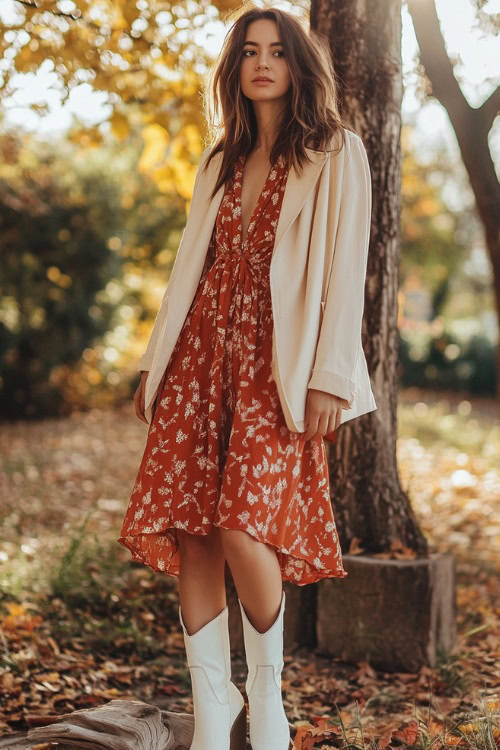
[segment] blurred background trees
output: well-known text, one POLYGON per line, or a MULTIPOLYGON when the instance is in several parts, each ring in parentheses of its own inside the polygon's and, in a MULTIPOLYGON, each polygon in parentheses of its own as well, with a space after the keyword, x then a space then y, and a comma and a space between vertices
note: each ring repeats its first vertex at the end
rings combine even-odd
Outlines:
MULTIPOLYGON (((0 282, 0 410, 9 418, 64 414, 73 409, 109 405, 131 397, 137 383, 136 362, 144 349, 185 221, 198 160, 206 141, 201 95, 202 78, 211 60, 210 34, 222 41, 221 28, 225 15, 239 4, 230 1, 183 3, 113 0, 7 0, 0 10, 2 25, 0 36, 0 86, 4 112, 0 127, 0 250, 2 260, 0 282), (28 126, 13 125, 12 110, 19 106, 42 122, 56 105, 73 112, 71 124, 51 135, 25 117, 28 126), (38 97, 25 92, 36 90, 43 76, 51 82, 38 97), (87 118, 84 100, 100 113, 87 118)), ((403 179, 402 252, 398 304, 400 384, 450 388, 469 393, 496 394, 495 351, 498 335, 491 266, 487 262, 483 230, 464 167, 448 149, 422 148, 417 125, 407 116, 403 132, 403 179)), ((495 16, 486 3, 472 3, 487 36, 494 32, 495 16)), ((411 83, 424 106, 429 94, 416 59, 411 83)), ((302 0, 293 9, 308 16, 309 2, 302 0)))
MULTIPOLYGON (((500 183, 490 149, 489 136, 500 109, 500 86, 496 85, 491 93, 476 107, 471 106, 463 93, 460 83, 460 75, 456 70, 459 64, 448 55, 439 22, 434 0, 407 0, 419 46, 419 57, 424 78, 431 96, 436 97, 446 110, 455 133, 460 152, 474 196, 478 215, 483 228, 486 247, 490 258, 497 313, 500 317, 500 183)), ((485 0, 473 0, 476 7, 476 23, 486 35, 497 34, 500 29, 500 17, 498 13, 487 12, 488 4, 485 0)), ((497 352, 498 376, 500 384, 500 347, 497 352)))
POLYGON ((435 153, 425 160, 420 157, 413 143, 414 129, 408 125, 403 128, 402 223, 402 240, 399 297, 399 357, 401 385, 449 389, 477 395, 495 395, 495 314, 490 270, 476 262, 477 248, 482 233, 472 205, 456 208, 446 197, 450 189, 453 193, 468 190, 464 176, 456 176, 454 165, 445 152, 435 153))
POLYGON ((0 254, 3 262, 0 278, 0 355, 1 369, 0 412, 8 418, 66 414, 74 408, 111 404, 130 395, 130 382, 136 372, 133 366, 157 309, 157 295, 165 283, 185 221, 185 200, 172 190, 162 193, 154 182, 136 169, 145 152, 141 138, 129 136, 126 146, 111 143, 90 149, 68 141, 56 144, 39 140, 31 134, 17 135, 11 132, 0 136, 1 165, 0 170, 0 254))

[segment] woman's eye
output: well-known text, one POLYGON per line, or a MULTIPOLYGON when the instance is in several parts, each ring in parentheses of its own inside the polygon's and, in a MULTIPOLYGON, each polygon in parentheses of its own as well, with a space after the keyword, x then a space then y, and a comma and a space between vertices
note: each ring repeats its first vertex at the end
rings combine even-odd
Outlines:
MULTIPOLYGON (((256 51, 252 50, 244 50, 243 55, 243 56, 247 56, 247 53, 251 53, 252 54, 256 51)), ((276 52, 272 54, 276 54, 282 56, 284 55, 283 51, 276 51, 276 52)))

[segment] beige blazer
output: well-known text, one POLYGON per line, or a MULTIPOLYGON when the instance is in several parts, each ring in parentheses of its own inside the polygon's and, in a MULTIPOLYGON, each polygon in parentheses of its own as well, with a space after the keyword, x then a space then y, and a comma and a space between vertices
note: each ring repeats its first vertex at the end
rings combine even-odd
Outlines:
MULTIPOLYGON (((270 266, 270 287, 273 313, 272 370, 287 426, 292 431, 305 432, 305 407, 308 388, 323 390, 344 399, 341 423, 376 409, 361 339, 361 329, 371 212, 371 182, 367 157, 361 138, 347 130, 346 146, 339 152, 306 150, 311 160, 305 163, 300 177, 293 166, 288 174, 270 266)), ((139 360, 138 371, 148 370, 145 388, 145 417, 151 423, 153 405, 166 367, 199 285, 213 228, 224 191, 223 185, 211 201, 207 199, 215 183, 222 154, 217 154, 204 174, 201 168, 210 151, 210 146, 202 154, 195 181, 189 214, 166 290, 145 352, 139 360)))

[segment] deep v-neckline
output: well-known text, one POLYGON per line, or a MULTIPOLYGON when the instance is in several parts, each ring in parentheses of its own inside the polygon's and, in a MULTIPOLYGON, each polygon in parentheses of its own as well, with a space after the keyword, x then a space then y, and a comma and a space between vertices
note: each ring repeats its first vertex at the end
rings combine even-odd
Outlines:
POLYGON ((243 237, 242 214, 242 193, 243 177, 246 160, 247 157, 243 154, 240 158, 240 169, 239 192, 238 196, 240 205, 239 220, 239 231, 241 239, 241 248, 244 248, 248 238, 250 228, 261 202, 262 196, 267 186, 270 179, 274 164, 271 164, 266 178, 264 182, 249 220, 244 240, 243 237))

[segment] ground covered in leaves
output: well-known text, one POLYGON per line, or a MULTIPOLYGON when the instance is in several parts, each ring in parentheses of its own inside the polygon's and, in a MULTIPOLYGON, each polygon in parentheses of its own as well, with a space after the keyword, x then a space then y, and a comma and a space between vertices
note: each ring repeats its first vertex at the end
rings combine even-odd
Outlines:
MULTIPOLYGON (((136 698, 172 711, 192 712, 191 685, 177 612, 177 580, 130 561, 129 553, 116 540, 144 445, 147 427, 135 417, 131 402, 119 410, 73 414, 69 419, 2 424, 0 438, 0 732, 5 736, 45 723, 48 717, 105 703, 114 698, 136 698)), ((384 673, 365 662, 347 665, 318 651, 286 655, 283 676, 284 705, 294 733, 296 750, 349 746, 353 748, 440 747, 494 748, 500 746, 500 613, 498 584, 500 537, 500 429, 494 403, 410 391, 400 394, 398 456, 401 479, 433 549, 454 553, 457 563, 458 638, 452 652, 441 655, 438 666, 414 673, 384 673)), ((242 655, 233 662, 233 679, 243 691, 246 669, 242 655)))

